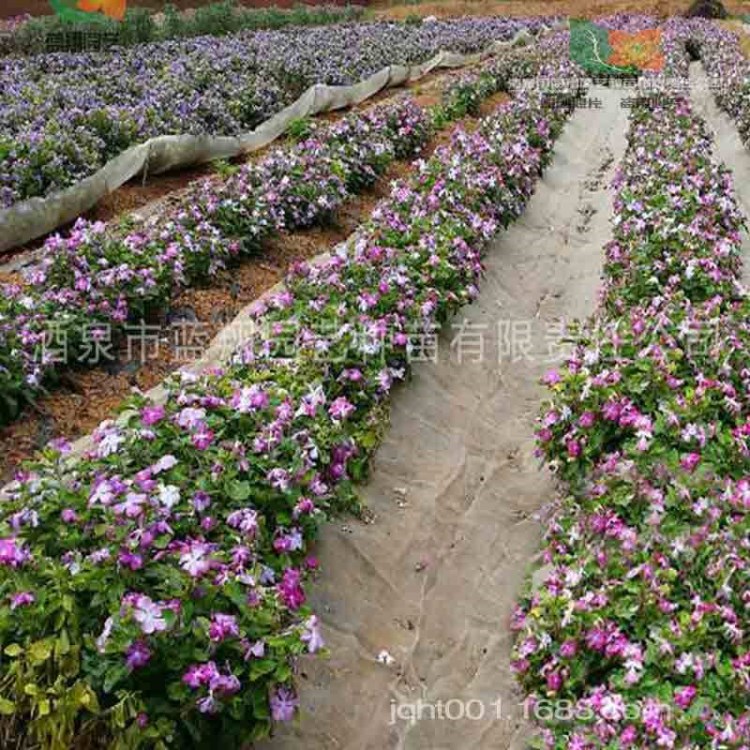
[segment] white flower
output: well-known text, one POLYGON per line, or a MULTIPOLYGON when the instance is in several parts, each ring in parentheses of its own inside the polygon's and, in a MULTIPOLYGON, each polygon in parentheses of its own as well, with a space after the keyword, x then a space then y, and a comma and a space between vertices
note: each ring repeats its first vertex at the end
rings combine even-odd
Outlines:
POLYGON ((147 635, 157 632, 165 630, 167 626, 166 622, 162 616, 162 609, 148 597, 144 596, 139 599, 137 607, 134 611, 134 618, 140 625, 143 633, 147 635))
POLYGON ((377 661, 382 664, 389 666, 395 663, 395 659, 391 656, 387 650, 381 650, 377 656, 377 661))
POLYGON ((179 488, 173 485, 161 485, 159 491, 159 502, 171 510, 180 500, 180 492, 179 488))

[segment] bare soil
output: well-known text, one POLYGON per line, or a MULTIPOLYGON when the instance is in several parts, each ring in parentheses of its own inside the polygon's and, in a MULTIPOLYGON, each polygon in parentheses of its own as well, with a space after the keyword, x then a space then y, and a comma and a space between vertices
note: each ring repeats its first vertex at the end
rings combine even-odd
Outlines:
MULTIPOLYGON (((442 17, 499 15, 518 16, 558 15, 588 18, 615 13, 626 12, 648 13, 663 17, 674 15, 683 15, 691 5, 691 0, 429 0, 419 3, 387 2, 377 2, 371 7, 377 17, 403 19, 413 15, 442 17)), ((731 14, 750 13, 750 3, 745 0, 731 0, 723 4, 731 14)))

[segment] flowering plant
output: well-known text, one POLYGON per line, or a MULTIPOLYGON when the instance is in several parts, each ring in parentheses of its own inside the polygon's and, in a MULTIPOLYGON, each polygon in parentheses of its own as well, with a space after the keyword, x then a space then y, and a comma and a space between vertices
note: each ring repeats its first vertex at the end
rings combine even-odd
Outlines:
MULTIPOLYGON (((413 178, 398 183, 357 235, 321 264, 302 264, 291 270, 286 289, 258 303, 253 314, 266 323, 223 370, 172 378, 163 405, 137 398, 123 423, 102 423, 89 454, 76 463, 65 460, 65 444, 52 445, 43 458, 20 475, 3 504, 0 526, 0 594, 8 603, 0 609, 0 645, 7 659, 0 672, 0 710, 20 733, 47 749, 76 740, 116 738, 121 748, 184 746, 210 738, 233 747, 267 734, 271 722, 291 719, 297 706, 293 675, 297 655, 321 649, 319 622, 306 606, 305 579, 317 565, 308 548, 325 514, 345 507, 353 501, 352 483, 363 476, 387 420, 388 393, 408 369, 409 333, 431 328, 452 310, 475 297, 482 270, 480 251, 493 232, 519 214, 569 112, 536 96, 521 96, 482 122, 473 134, 458 129, 451 141, 419 165, 413 178), (290 350, 283 345, 284 330, 292 330, 300 345, 290 350)), ((552 38, 549 53, 561 50, 552 38)))
MULTIPOLYGON (((739 249, 744 220, 733 197, 730 173, 713 161, 711 136, 686 99, 677 96, 656 104, 640 103, 633 111, 627 151, 615 180, 614 238, 606 248, 605 277, 598 313, 573 333, 574 349, 564 368, 545 377, 552 394, 538 425, 538 449, 564 482, 567 492, 556 504, 548 527, 541 584, 523 594, 512 621, 518 633, 513 667, 533 706, 555 701, 565 705, 565 715, 547 714, 541 742, 546 748, 587 750, 615 747, 747 747, 750 737, 748 706, 748 555, 750 367, 750 301, 739 280, 739 249)), ((678 69, 684 69, 684 49, 672 48, 678 69)))
POLYGON ((157 42, 93 53, 60 53, 0 59, 0 209, 31 197, 50 195, 91 175, 109 159, 130 146, 160 135, 178 134, 234 136, 248 131, 296 99, 308 87, 316 83, 342 85, 356 83, 386 66, 424 62, 442 49, 464 53, 480 51, 496 40, 509 39, 521 28, 538 29, 543 22, 539 19, 469 18, 412 26, 397 23, 341 24, 320 28, 243 33, 221 38, 205 36, 187 40, 157 42))

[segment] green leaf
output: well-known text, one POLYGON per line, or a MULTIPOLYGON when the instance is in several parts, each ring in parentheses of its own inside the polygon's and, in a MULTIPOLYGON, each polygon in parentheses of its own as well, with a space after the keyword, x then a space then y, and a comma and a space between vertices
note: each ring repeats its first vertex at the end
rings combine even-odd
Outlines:
POLYGON ((252 492, 250 483, 246 481, 234 480, 227 485, 227 493, 230 498, 238 502, 242 502, 248 499, 252 492))
POLYGON ((48 660, 52 652, 52 648, 49 642, 45 641, 37 641, 28 648, 28 657, 32 665, 38 665, 43 663, 48 660))
POLYGON ((8 716, 14 714, 16 709, 15 703, 5 698, 0 698, 0 715, 8 716))

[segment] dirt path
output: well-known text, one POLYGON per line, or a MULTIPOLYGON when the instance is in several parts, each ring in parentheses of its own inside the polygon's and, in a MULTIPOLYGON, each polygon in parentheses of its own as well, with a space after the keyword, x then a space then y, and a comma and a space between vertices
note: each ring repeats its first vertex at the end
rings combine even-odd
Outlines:
MULTIPOLYGON (((690 69, 691 96, 697 113, 705 119, 714 133, 715 154, 733 173, 735 195, 745 215, 750 218, 750 151, 742 142, 735 123, 729 116, 718 107, 708 87, 708 77, 701 63, 692 63, 690 69)), ((750 285, 750 233, 746 232, 743 239, 743 281, 750 285)))
MULTIPOLYGON (((458 750, 519 748, 527 732, 509 670, 511 639, 508 624, 515 596, 539 548, 540 524, 532 517, 552 495, 552 481, 533 456, 533 426, 544 391, 536 381, 550 367, 549 346, 554 345, 558 321, 588 314, 594 307, 603 247, 609 235, 610 198, 606 186, 624 149, 627 112, 619 106, 619 93, 600 88, 591 93, 604 103, 602 110, 578 110, 559 142, 555 158, 521 220, 496 240, 487 255, 487 273, 480 300, 453 322, 456 327, 466 323, 462 342, 470 344, 470 334, 484 334, 484 362, 474 362, 477 352, 464 350, 461 364, 457 346, 451 346, 458 329, 449 330, 440 338, 438 362, 419 365, 413 382, 395 397, 389 436, 377 456, 372 479, 362 494, 374 517, 372 523, 338 522, 325 528, 319 550, 323 572, 312 594, 332 652, 329 660, 306 660, 301 681, 302 722, 284 729, 264 748, 306 750, 405 748, 409 750, 458 750), (473 701, 468 710, 478 719, 430 720, 439 700, 473 701), (397 706, 403 717, 420 698, 426 706, 419 721, 392 720, 397 706), (378 654, 385 649, 393 663, 378 663, 378 654)), ((454 717, 461 708, 456 701, 445 707, 454 717)))

